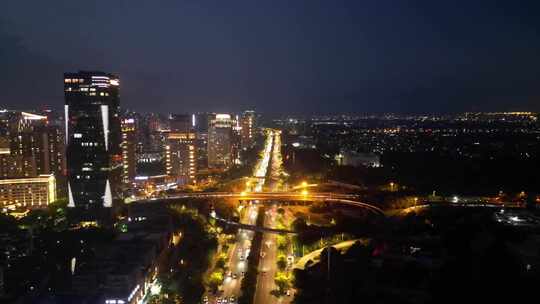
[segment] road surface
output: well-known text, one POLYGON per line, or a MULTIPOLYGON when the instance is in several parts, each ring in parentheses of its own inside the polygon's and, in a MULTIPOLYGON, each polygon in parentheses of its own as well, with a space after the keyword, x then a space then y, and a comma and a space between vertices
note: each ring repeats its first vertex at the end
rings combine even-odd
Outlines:
MULTIPOLYGON (((242 273, 246 271, 246 259, 251 246, 251 241, 253 238, 253 232, 248 230, 239 229, 237 235, 237 240, 233 247, 229 250, 227 267, 230 271, 230 274, 227 274, 223 283, 223 297, 229 299, 233 296, 236 300, 240 294, 241 281, 242 277, 242 273)), ((254 225, 257 217, 257 206, 250 206, 245 214, 243 222, 247 224, 254 225)))
MULTIPOLYGON (((310 252, 302 257, 295 263, 294 268, 303 269, 304 269, 306 264, 310 259, 314 262, 318 262, 321 253, 326 247, 310 252)), ((345 241, 331 246, 341 252, 344 251, 353 245, 359 239, 354 239, 356 240, 351 240, 345 241)))
MULTIPOLYGON (((227 260, 226 267, 228 270, 225 274, 224 280, 217 295, 207 293, 203 299, 208 299, 208 303, 221 303, 223 299, 227 299, 227 303, 236 303, 241 291, 241 282, 243 275, 247 268, 246 259, 249 254, 254 232, 246 229, 239 229, 236 236, 236 241, 227 253, 227 260)), ((273 134, 269 132, 265 141, 265 145, 261 154, 261 157, 254 168, 253 175, 256 181, 254 185, 249 186, 250 190, 256 192, 260 192, 265 182, 265 177, 267 174, 273 142, 273 134)), ((242 215, 239 223, 251 226, 255 224, 258 212, 258 206, 254 205, 249 205, 242 215)))
MULTIPOLYGON (((258 304, 289 303, 293 297, 275 297, 271 292, 277 289, 274 279, 277 272, 277 255, 278 253, 276 241, 276 235, 273 233, 265 232, 263 235, 263 243, 261 247, 261 259, 259 263, 259 270, 255 295, 253 303, 258 304)), ((283 171, 281 153, 281 146, 280 133, 276 132, 274 135, 272 154, 269 176, 270 178, 267 183, 270 190, 276 192, 282 187, 288 188, 282 182, 283 171)), ((272 207, 267 209, 265 216, 264 224, 265 228, 269 228, 274 229, 276 226, 277 208, 274 204, 272 207)))
MULTIPOLYGON (((277 288, 276 287, 274 281, 277 270, 277 256, 276 235, 272 233, 264 233, 263 237, 261 253, 261 257, 259 265, 259 272, 254 300, 254 304, 264 304, 277 303, 277 298, 271 295, 271 291, 277 288)), ((264 223, 265 227, 273 228, 275 226, 276 212, 276 206, 268 209, 266 214, 264 223)))

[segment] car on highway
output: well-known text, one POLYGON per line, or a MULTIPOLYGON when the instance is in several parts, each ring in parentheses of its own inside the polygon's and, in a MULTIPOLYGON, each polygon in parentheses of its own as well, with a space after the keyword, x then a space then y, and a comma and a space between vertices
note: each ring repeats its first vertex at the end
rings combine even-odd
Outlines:
POLYGON ((228 303, 228 299, 226 298, 221 298, 221 297, 217 299, 217 304, 226 304, 228 303))

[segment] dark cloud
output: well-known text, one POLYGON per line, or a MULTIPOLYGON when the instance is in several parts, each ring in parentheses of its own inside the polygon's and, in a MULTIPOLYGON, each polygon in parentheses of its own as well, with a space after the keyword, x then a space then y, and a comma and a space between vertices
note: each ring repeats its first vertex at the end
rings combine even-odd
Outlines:
POLYGON ((486 1, 325 1, 321 0, 297 1, 196 1, 186 0, 126 1, 16 1, 7 0, 0 15, 0 66, 3 70, 0 80, 1 100, 5 106, 32 107, 44 104, 62 105, 61 76, 65 70, 100 69, 120 74, 122 81, 122 103, 124 107, 145 111, 233 111, 250 108, 266 112, 446 112, 476 110, 540 110, 538 86, 540 40, 538 34, 540 22, 535 14, 540 6, 534 2, 486 1))
POLYGON ((48 105, 56 105, 63 95, 62 86, 62 75, 57 73, 63 69, 60 64, 55 63, 43 55, 33 51, 24 46, 22 38, 9 33, 6 30, 5 23, 0 22, 0 65, 1 69, 0 78, 0 99, 3 107, 25 109, 41 107, 48 105))

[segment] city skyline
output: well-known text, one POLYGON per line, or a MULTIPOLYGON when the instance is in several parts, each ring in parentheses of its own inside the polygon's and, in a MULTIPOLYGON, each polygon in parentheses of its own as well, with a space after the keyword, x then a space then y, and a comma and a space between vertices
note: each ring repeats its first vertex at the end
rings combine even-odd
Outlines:
POLYGON ((540 274, 540 76, 539 4, 491 0, 438 2, 422 0, 187 1, 9 1, 0 10, 0 259, 0 304, 334 304, 369 303, 439 304, 467 302, 490 303, 520 303, 535 297, 540 274))

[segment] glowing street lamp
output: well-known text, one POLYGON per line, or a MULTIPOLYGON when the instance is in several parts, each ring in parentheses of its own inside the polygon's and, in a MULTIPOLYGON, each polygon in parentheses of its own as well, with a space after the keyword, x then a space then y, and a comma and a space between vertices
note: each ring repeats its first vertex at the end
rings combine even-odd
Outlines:
POLYGON ((300 193, 304 196, 307 196, 308 195, 308 191, 306 190, 304 190, 300 193))
POLYGON ((301 184, 301 186, 304 188, 308 186, 306 185, 308 185, 306 181, 303 181, 301 184))
POLYGON ((156 295, 160 294, 161 290, 161 284, 156 281, 152 283, 150 288, 150 292, 152 295, 156 295))

